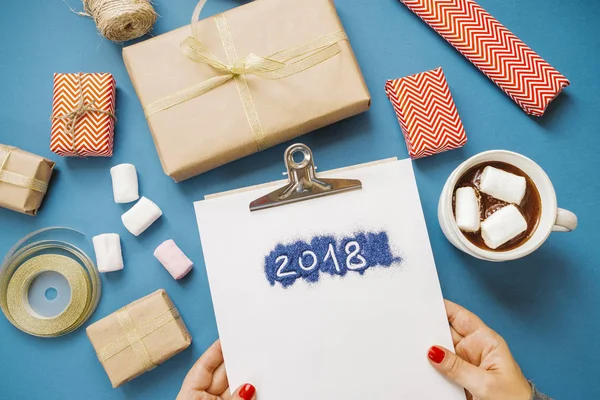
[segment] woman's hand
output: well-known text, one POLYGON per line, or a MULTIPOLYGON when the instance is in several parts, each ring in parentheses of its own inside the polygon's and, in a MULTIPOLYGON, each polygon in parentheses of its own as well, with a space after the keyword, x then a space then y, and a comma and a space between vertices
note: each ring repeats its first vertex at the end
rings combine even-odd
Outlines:
POLYGON ((448 378, 465 388, 469 399, 486 400, 530 400, 532 395, 532 389, 513 357, 507 344, 501 336, 488 327, 475 315, 461 306, 446 300, 446 308, 456 354, 440 346, 433 346, 428 353, 428 357, 432 365, 440 372, 448 378))
POLYGON ((187 375, 183 383, 179 394, 176 400, 251 400, 255 399, 255 390, 254 386, 247 384, 243 385, 235 391, 233 395, 230 393, 228 379, 226 373, 220 341, 218 339, 201 357, 194 365, 187 375))

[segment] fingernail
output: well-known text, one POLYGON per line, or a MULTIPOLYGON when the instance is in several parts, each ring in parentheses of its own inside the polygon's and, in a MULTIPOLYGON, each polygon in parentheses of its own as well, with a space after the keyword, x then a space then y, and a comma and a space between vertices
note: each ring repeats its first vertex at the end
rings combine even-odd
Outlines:
POLYGON ((428 358, 432 361, 437 364, 439 364, 443 361, 445 357, 445 353, 444 350, 436 346, 434 346, 429 349, 428 356, 428 358))
POLYGON ((246 384, 240 389, 239 394, 239 396, 244 400, 251 400, 255 394, 256 390, 254 386, 250 384, 246 384))

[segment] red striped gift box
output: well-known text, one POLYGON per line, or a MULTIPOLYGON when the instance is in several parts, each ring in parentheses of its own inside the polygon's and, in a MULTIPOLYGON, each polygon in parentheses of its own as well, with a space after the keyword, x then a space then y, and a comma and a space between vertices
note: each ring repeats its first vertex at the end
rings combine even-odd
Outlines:
POLYGON ((395 110, 405 138, 410 158, 419 158, 462 147, 467 142, 467 137, 441 67, 433 70, 386 82, 385 91, 395 110))
POLYGON ((50 151, 62 156, 91 157, 110 157, 113 153, 114 123, 116 84, 113 76, 109 73, 75 73, 71 74, 58 73, 54 75, 54 87, 50 151))
POLYGON ((474 1, 470 0, 399 0, 403 3, 436 31, 493 81, 527 113, 536 116, 542 116, 550 102, 570 83, 567 79, 474 1))

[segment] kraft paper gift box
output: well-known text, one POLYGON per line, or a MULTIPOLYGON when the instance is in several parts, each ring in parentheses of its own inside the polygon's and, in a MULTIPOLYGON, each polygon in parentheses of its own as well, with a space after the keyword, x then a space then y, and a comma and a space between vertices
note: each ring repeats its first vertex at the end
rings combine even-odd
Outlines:
POLYGON ((85 330, 114 388, 123 384, 152 369, 187 348, 191 343, 192 339, 182 319, 165 290, 161 289, 134 302, 91 325, 85 330))
POLYGON ((367 110, 370 105, 370 95, 332 0, 256 0, 213 17, 199 21, 196 25, 196 41, 191 38, 193 24, 125 48, 123 58, 133 84, 144 110, 165 173, 179 182, 224 164, 367 110), (294 69, 298 72, 273 80, 274 74, 294 69), (196 95, 202 85, 210 86, 206 93, 196 95), (215 56, 206 62, 207 51, 215 56), (286 65, 278 71, 278 62, 286 65), (257 60, 264 61, 258 67, 257 60))
POLYGON ((55 163, 45 158, 11 146, 0 144, 0 206, 15 211, 29 215, 36 215, 39 208, 45 196, 55 163))
POLYGON ((55 73, 54 78, 54 86, 50 151, 62 156, 75 157, 111 157, 113 153, 116 89, 116 83, 111 73, 55 73))

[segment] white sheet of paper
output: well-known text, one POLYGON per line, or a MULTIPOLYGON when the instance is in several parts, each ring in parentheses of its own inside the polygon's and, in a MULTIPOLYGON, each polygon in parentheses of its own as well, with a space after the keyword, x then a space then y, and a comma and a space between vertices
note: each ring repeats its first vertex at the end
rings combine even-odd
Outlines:
MULTIPOLYGON (((279 187, 281 183, 197 202, 195 206, 212 297, 231 389, 248 382, 255 385, 260 400, 364 400, 465 400, 464 391, 439 375, 427 362, 427 349, 435 343, 453 349, 441 291, 410 160, 386 162, 332 173, 319 173, 323 177, 361 179, 364 189, 254 212, 249 211, 249 202, 279 187), (352 271, 343 276, 321 273, 317 282, 309 283, 301 278, 285 288, 278 282, 270 284, 265 273, 266 256, 280 244, 288 245, 302 239, 309 243, 314 236, 351 237, 358 232, 387 232, 392 253, 404 260, 387 267, 371 267, 362 274, 352 271)), ((311 257, 306 257, 306 265, 311 266, 311 257)))

